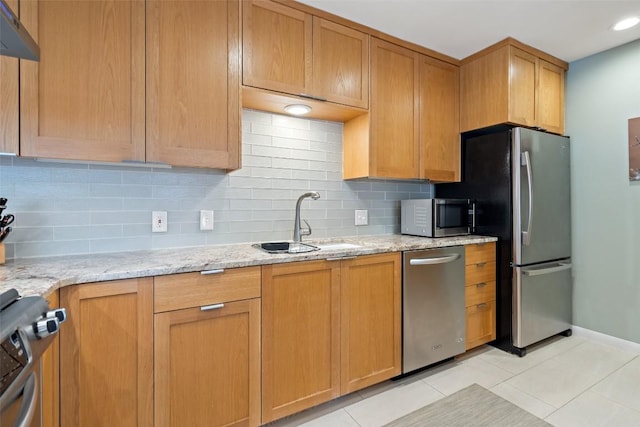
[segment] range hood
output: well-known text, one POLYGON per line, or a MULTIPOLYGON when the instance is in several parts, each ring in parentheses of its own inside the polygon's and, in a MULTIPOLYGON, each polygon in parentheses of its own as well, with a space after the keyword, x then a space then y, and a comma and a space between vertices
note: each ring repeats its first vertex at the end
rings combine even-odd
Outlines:
POLYGON ((0 55, 10 56, 29 60, 38 61, 40 56, 40 50, 37 44, 20 22, 17 15, 9 7, 4 0, 0 0, 0 55))

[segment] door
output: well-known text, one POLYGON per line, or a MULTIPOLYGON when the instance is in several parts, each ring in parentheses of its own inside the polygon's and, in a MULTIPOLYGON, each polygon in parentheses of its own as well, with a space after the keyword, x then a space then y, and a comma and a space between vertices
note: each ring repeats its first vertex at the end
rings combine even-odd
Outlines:
MULTIPOLYGON (((18 115, 19 107, 19 77, 19 59, 6 56, 0 56, 0 153, 11 154, 17 155, 19 151, 19 119, 18 115)), ((6 2, 13 12, 18 13, 18 0, 7 0, 6 2)))
POLYGON ((401 366, 401 253, 392 253, 360 257, 341 261, 341 370, 341 394, 346 394, 386 380, 400 374, 401 366))
POLYGON ((570 144, 568 138, 522 128, 514 128, 513 133, 513 155, 514 217, 514 264, 525 265, 571 257, 570 154, 570 144))
POLYGON ((22 21, 39 44, 41 51, 40 62, 20 61, 20 152, 21 156, 64 159, 118 162, 125 160, 145 161, 145 53, 144 27, 145 17, 144 2, 135 0, 123 1, 100 0, 96 1, 21 1, 20 13, 22 21))
POLYGON ((513 345, 522 348, 539 341, 564 331, 571 327, 572 313, 572 295, 571 260, 567 259, 558 262, 546 263, 528 267, 515 267, 514 272, 514 279, 516 290, 514 294, 513 339, 513 345))
POLYGON ((155 425, 159 427, 200 426, 256 426, 260 424, 260 298, 166 312, 155 315, 154 347, 155 405, 155 425))
POLYGON ((233 0, 217 1, 176 1, 155 0, 146 2, 146 109, 146 161, 159 162, 180 166, 237 169, 240 162, 240 99, 239 92, 240 58, 239 2, 233 0))
POLYGON ((340 263, 336 261, 312 261, 269 265, 263 266, 262 311, 262 397, 262 422, 266 423, 338 397, 340 389, 340 263))

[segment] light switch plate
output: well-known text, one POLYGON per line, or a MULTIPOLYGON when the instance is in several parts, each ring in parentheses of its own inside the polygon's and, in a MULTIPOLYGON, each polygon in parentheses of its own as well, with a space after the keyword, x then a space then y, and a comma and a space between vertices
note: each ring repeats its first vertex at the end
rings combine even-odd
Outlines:
POLYGON ((156 233, 161 232, 167 232, 167 211, 152 211, 152 232, 156 233))
POLYGON ((214 211, 210 210, 201 210, 200 213, 200 230, 203 231, 209 231, 214 229, 214 211))
POLYGON ((368 210, 355 210, 355 225, 358 226, 368 225, 368 210))

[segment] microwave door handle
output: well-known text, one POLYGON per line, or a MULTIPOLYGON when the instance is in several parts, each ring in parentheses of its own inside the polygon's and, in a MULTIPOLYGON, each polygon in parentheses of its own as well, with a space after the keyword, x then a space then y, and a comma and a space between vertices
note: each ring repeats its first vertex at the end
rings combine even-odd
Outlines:
POLYGON ((32 372, 26 381, 23 387, 23 392, 21 406, 16 420, 14 426, 17 427, 25 427, 30 426, 34 416, 38 401, 38 387, 36 379, 36 372, 32 372))
POLYGON ((430 265, 447 263, 452 262, 460 258, 460 254, 454 254, 450 255, 438 257, 426 258, 417 258, 409 260, 410 265, 430 265))
POLYGON ((522 231, 522 243, 527 246, 530 245, 531 239, 533 200, 532 175, 531 161, 530 156, 528 151, 522 152, 521 159, 522 163, 526 168, 527 173, 528 191, 528 222, 526 231, 522 231))

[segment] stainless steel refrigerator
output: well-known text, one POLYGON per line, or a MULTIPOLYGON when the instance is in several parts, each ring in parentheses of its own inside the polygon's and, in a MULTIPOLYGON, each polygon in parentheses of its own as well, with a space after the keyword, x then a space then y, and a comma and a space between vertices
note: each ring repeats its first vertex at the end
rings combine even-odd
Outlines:
POLYGON ((572 305, 570 176, 570 138, 524 128, 503 126, 462 135, 462 151, 463 179, 461 183, 435 184, 435 196, 439 198, 469 198, 476 202, 475 234, 492 235, 499 238, 497 246, 496 303, 496 346, 521 356, 525 355, 527 346, 557 334, 571 335, 572 305))

